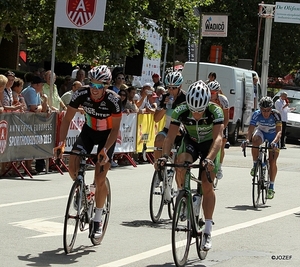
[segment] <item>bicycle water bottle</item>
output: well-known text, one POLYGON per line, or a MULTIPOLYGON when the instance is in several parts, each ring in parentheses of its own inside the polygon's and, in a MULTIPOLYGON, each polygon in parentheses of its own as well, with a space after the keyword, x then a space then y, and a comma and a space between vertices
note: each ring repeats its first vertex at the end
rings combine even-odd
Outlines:
POLYGON ((199 216, 200 208, 201 196, 197 193, 198 194, 194 194, 193 197, 193 206, 194 214, 196 217, 199 216))
POLYGON ((172 180, 174 173, 175 172, 171 169, 167 171, 167 183, 165 192, 165 196, 166 200, 170 201, 172 196, 171 196, 172 180))
POLYGON ((172 109, 173 101, 174 100, 173 96, 169 95, 169 100, 167 104, 166 105, 166 109, 172 109))

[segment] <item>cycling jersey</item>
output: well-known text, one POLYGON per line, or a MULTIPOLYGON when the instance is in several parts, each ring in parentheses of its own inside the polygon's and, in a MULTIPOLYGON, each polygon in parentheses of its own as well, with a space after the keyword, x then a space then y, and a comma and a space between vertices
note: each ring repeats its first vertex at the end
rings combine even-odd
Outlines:
POLYGON ((88 126, 94 130, 99 131, 103 131, 108 130, 112 128, 112 117, 122 117, 121 108, 121 100, 117 94, 110 90, 106 90, 104 95, 100 99, 96 101, 91 99, 90 87, 87 86, 82 89, 76 91, 73 95, 69 106, 78 109, 76 108, 82 107, 85 112, 85 122, 88 126))
POLYGON ((266 120, 262 115, 260 110, 256 110, 253 114, 250 123, 250 125, 257 126, 257 129, 261 130, 263 133, 268 134, 276 134, 276 126, 281 126, 281 119, 280 114, 277 110, 273 109, 272 110, 270 116, 266 120))
POLYGON ((172 109, 167 109, 166 108, 166 104, 164 103, 167 96, 168 96, 169 98, 170 94, 164 94, 160 100, 159 106, 161 109, 164 108, 166 109, 166 114, 166 119, 165 128, 168 129, 171 121, 171 116, 173 111, 177 106, 186 101, 186 95, 184 91, 180 90, 180 91, 177 96, 175 100, 172 105, 172 109))
POLYGON ((226 96, 222 94, 218 94, 218 98, 216 100, 212 101, 217 104, 223 109, 228 109, 229 107, 229 102, 226 96))
POLYGON ((217 104, 210 102, 209 103, 201 119, 197 121, 193 118, 192 114, 188 107, 186 103, 184 103, 176 107, 172 114, 172 119, 171 124, 180 125, 180 122, 184 126, 187 133, 190 139, 191 139, 195 142, 200 143, 213 139, 213 126, 219 124, 223 124, 224 120, 224 116, 223 111, 217 104))

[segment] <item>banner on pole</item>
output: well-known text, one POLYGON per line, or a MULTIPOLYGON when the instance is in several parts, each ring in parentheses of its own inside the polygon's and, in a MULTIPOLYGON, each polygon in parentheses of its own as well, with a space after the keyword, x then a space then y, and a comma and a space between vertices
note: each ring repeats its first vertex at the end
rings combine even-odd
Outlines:
POLYGON ((226 15, 203 15, 202 20, 202 37, 227 37, 228 20, 228 16, 226 15))
POLYGON ((54 26, 57 27, 70 28, 90 30, 103 31, 105 15, 106 5, 106 0, 57 0, 56 3, 55 15, 54 26))
POLYGON ((296 24, 300 24, 300 4, 298 3, 277 2, 276 2, 275 14, 274 18, 274 22, 289 23, 296 24))

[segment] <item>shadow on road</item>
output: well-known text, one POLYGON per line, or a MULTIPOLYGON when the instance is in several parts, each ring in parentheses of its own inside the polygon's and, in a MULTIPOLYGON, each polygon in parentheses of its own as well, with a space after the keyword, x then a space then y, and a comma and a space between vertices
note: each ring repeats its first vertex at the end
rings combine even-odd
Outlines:
POLYGON ((260 208, 255 208, 251 205, 235 205, 237 206, 229 207, 225 207, 228 209, 243 211, 251 210, 256 211, 261 211, 263 209, 271 207, 266 205, 265 205, 258 207, 260 208))
POLYGON ((126 222, 122 222, 121 226, 132 227, 146 227, 162 229, 171 229, 171 220, 167 219, 163 219, 158 222, 159 223, 154 223, 150 220, 137 220, 126 222))
POLYGON ((83 256, 87 255, 92 252, 96 252, 96 250, 92 249, 91 250, 91 246, 81 246, 73 250, 73 252, 67 255, 65 254, 63 249, 61 248, 54 250, 41 252, 38 256, 33 256, 30 254, 28 254, 24 256, 18 256, 19 261, 30 262, 26 265, 33 266, 37 266, 50 267, 57 264, 62 265, 72 264, 78 262, 78 260, 77 259, 83 256))

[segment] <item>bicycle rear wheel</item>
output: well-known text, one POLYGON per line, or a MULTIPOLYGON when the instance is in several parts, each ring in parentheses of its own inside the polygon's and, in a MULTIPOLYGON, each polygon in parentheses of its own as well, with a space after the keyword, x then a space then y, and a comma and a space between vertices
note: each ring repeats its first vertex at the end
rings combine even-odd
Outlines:
MULTIPOLYGON (((111 192, 110 183, 107 177, 105 182, 107 189, 107 194, 105 202, 103 207, 102 222, 102 235, 98 238, 93 237, 93 235, 90 236, 91 241, 93 245, 99 245, 102 241, 106 232, 107 227, 108 225, 110 213, 111 203, 111 192)), ((92 215, 91 218, 95 217, 94 216, 95 209, 93 207, 92 211, 92 215)))
POLYGON ((161 181, 158 175, 158 171, 155 171, 152 179, 150 191, 150 198, 149 202, 150 214, 151 220, 156 224, 159 220, 163 209, 164 203, 163 198, 164 188, 163 181, 161 181))
POLYGON ((262 169, 261 162, 258 161, 255 168, 254 173, 254 175, 252 179, 252 195, 253 207, 255 208, 259 207, 260 202, 260 198, 262 191, 262 187, 260 178, 262 174, 262 169))
POLYGON ((177 267, 185 266, 186 262, 187 262, 188 256, 191 240, 192 231, 191 226, 192 228, 191 211, 190 213, 191 207, 189 201, 188 196, 185 191, 182 190, 177 197, 176 202, 172 223, 172 252, 174 261, 177 267))
POLYGON ((76 238, 80 220, 82 197, 82 187, 83 185, 77 181, 76 180, 73 184, 69 194, 69 196, 66 209, 64 221, 63 240, 64 250, 66 254, 70 253, 72 251, 76 238))

